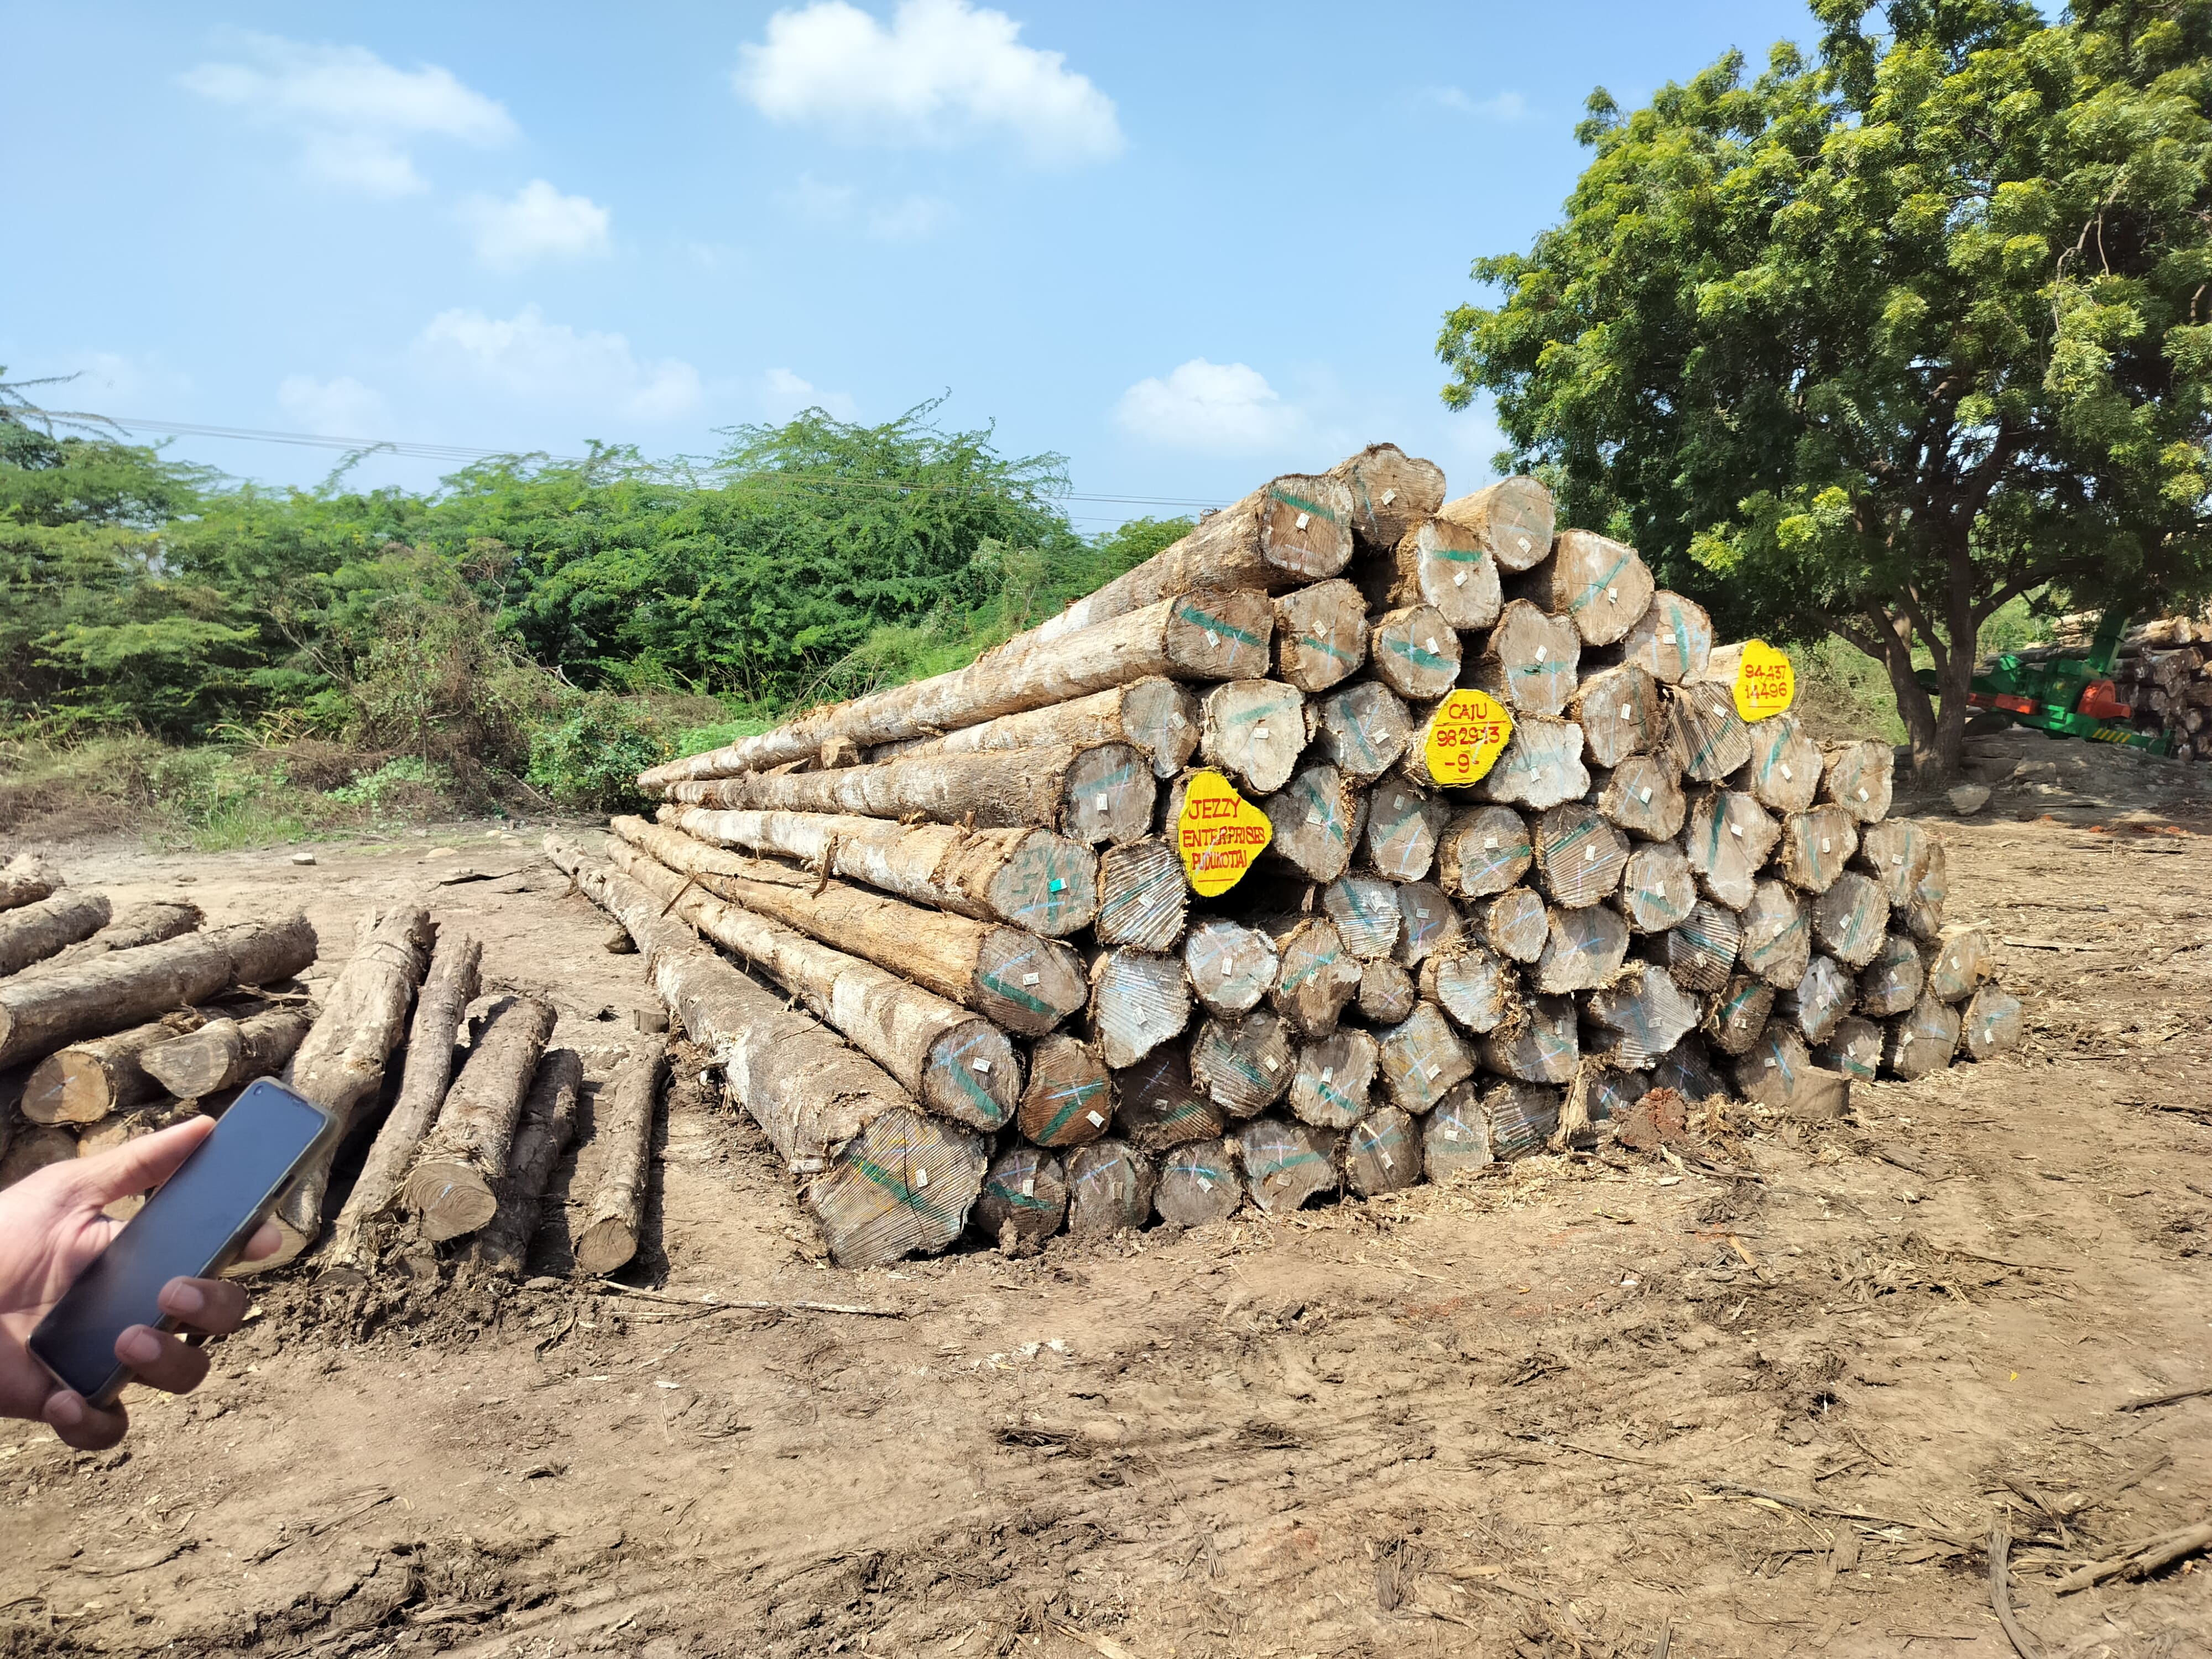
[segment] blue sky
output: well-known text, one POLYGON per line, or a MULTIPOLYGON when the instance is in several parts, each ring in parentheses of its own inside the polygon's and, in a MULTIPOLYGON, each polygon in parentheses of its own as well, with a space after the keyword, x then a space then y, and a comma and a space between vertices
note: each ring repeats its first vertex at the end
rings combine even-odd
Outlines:
MULTIPOLYGON (((1483 481, 1497 438, 1486 413, 1444 410, 1433 345, 1442 313, 1470 295, 1469 259, 1522 246, 1555 216, 1584 158, 1571 131, 1595 84, 1630 105, 1736 45, 1759 64, 1771 40, 1814 33, 1800 0, 1487 5, 968 4, 966 0, 823 0, 790 5, 37 5, 0 3, 0 104, 11 157, 0 169, 0 359, 13 378, 84 370, 60 402, 149 420, 574 454, 590 438, 635 442, 653 455, 711 453, 716 427, 782 417, 809 404, 872 422, 948 392, 942 420, 996 426, 1006 449, 1065 453, 1080 492, 1225 502, 1279 471, 1324 466, 1363 442, 1388 438, 1443 463, 1456 490, 1483 481)), ((335 458, 314 448, 186 436, 170 453, 272 482, 313 482, 335 458)), ((356 477, 427 486, 449 463, 378 455, 356 477)), ((1078 502, 1084 528, 1157 507, 1078 502)))

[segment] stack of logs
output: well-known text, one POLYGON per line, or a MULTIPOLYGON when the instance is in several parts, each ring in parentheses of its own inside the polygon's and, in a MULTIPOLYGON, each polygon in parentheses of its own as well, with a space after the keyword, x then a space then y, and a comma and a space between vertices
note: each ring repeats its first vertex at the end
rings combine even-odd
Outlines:
POLYGON ((2172 617, 2155 621, 2133 631, 2123 641, 2113 676, 2120 700, 2133 708, 2138 729, 2165 732, 2172 739, 2171 755, 2184 761, 2212 758, 2212 618, 2172 617))
POLYGON ((1892 750, 1879 741, 1820 747, 1786 714, 1747 723, 1732 696, 1741 649, 1713 647, 1707 614, 1656 583, 1635 550, 1587 531, 1557 531, 1545 488, 1517 477, 1448 502, 1440 469, 1383 445, 1320 475, 1279 477, 1165 550, 963 670, 805 713, 772 731, 643 774, 658 818, 616 817, 604 858, 551 840, 555 860, 629 932, 668 1007, 799 1176, 836 1260, 858 1265, 946 1247, 969 1224, 1011 1249, 1046 1236, 1286 1210, 1340 1186, 1368 1195, 1540 1150, 1581 1147, 1652 1088, 1790 1107, 1838 1073, 1907 1077, 2017 1041, 2021 1006, 1993 986, 1987 929, 1946 924, 1944 850, 1917 823, 1890 820, 1892 750), (1242 880, 1213 898, 1194 893, 1176 839, 1187 793, 1212 771, 1263 811, 1273 837, 1242 880), (1447 789, 1430 772, 1428 736, 1454 687, 1480 687, 1511 713, 1512 738, 1480 782, 1447 789))

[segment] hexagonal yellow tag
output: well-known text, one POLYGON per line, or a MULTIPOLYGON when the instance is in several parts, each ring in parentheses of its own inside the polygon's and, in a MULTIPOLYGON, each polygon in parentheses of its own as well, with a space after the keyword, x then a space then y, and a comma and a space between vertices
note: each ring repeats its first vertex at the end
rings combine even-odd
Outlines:
POLYGON ((1497 700, 1480 690, 1463 688, 1449 692, 1429 723, 1425 744, 1426 762, 1431 778, 1446 786, 1468 785, 1486 775, 1509 742, 1514 726, 1510 714, 1497 700))
POLYGON ((1240 881, 1272 839, 1272 824, 1264 811, 1245 800, 1221 774, 1202 770, 1191 780, 1177 823, 1177 846, 1190 888, 1202 896, 1214 896, 1231 890, 1240 881))
POLYGON ((1734 700, 1739 715, 1748 723, 1788 711, 1795 699, 1794 669, 1786 654, 1759 640, 1751 640, 1743 647, 1733 689, 1734 700))

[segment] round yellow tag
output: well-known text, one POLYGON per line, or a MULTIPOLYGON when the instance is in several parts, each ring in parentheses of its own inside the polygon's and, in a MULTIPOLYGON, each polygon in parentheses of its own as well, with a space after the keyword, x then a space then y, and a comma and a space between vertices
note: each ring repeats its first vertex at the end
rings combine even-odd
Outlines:
POLYGON ((1489 772, 1510 738, 1514 724, 1506 708, 1484 690, 1463 688, 1449 692, 1430 721, 1425 746, 1427 766, 1433 779, 1446 786, 1468 785, 1483 778, 1489 772))
POLYGON ((1794 669, 1786 654, 1754 638, 1744 644, 1733 689, 1735 704, 1741 718, 1749 723, 1788 711, 1794 701, 1794 669))
POLYGON ((1191 889, 1201 896, 1213 897, 1235 887, 1272 839, 1272 824, 1264 811, 1243 799, 1225 778, 1217 772, 1201 771, 1191 780, 1177 823, 1177 846, 1191 889))

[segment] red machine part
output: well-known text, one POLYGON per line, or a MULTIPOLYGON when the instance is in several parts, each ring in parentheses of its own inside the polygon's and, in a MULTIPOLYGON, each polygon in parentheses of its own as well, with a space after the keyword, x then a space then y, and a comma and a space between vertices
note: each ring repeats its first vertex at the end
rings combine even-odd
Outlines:
POLYGON ((2094 681, 2085 686, 2075 712, 2091 717, 2111 720, 2130 720, 2134 715, 2131 706, 2119 700, 2114 682, 2109 679, 2094 681))

